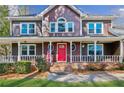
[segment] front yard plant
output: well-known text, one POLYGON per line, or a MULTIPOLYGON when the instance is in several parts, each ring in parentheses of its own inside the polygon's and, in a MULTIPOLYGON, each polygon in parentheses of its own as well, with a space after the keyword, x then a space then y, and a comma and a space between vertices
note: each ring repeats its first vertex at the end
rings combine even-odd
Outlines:
POLYGON ((22 74, 30 73, 31 71, 31 62, 25 61, 20 61, 16 63, 16 72, 22 74))
POLYGON ((47 62, 46 61, 44 58, 40 58, 36 60, 37 64, 37 65, 39 72, 49 71, 50 67, 50 64, 47 62))

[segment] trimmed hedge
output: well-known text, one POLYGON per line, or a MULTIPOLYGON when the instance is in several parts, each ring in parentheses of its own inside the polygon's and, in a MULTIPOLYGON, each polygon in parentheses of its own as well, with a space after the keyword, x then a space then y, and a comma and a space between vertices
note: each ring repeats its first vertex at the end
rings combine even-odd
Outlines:
POLYGON ((31 71, 31 62, 24 61, 20 61, 16 63, 16 72, 20 74, 24 74, 32 72, 31 71))
POLYGON ((50 64, 46 62, 47 61, 43 58, 40 58, 35 61, 37 61, 37 65, 39 72, 49 71, 50 67, 50 64))
POLYGON ((13 63, 0 63, 0 74, 7 73, 11 73, 15 72, 15 64, 13 63))

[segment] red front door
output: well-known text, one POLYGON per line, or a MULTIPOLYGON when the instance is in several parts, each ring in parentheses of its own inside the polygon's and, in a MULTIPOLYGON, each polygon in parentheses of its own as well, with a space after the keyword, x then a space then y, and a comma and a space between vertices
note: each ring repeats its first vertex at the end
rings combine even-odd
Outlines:
POLYGON ((58 44, 57 48, 58 46, 58 62, 66 62, 66 55, 67 57, 66 52, 66 48, 67 48, 66 44, 62 43, 63 44, 58 44))

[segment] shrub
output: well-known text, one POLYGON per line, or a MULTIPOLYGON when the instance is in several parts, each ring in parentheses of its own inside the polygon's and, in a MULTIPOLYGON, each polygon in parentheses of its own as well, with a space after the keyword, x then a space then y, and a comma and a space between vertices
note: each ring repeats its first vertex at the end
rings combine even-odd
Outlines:
POLYGON ((30 73, 31 71, 31 62, 25 61, 20 61, 16 63, 16 72, 22 74, 30 73))
POLYGON ((15 64, 13 63, 0 63, 0 74, 6 73, 10 73, 15 72, 15 64))
POLYGON ((40 58, 35 61, 37 61, 37 65, 39 72, 43 71, 41 72, 48 71, 49 71, 50 66, 49 62, 48 64, 44 58, 40 58))

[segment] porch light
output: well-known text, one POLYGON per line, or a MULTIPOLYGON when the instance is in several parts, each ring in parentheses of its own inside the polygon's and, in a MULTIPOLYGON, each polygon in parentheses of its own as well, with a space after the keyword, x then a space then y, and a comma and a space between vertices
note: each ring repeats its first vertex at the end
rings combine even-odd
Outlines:
POLYGON ((83 48, 86 46, 83 44, 82 47, 83 48))

